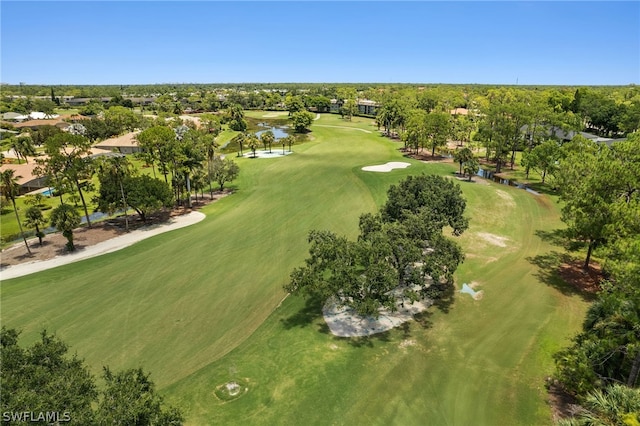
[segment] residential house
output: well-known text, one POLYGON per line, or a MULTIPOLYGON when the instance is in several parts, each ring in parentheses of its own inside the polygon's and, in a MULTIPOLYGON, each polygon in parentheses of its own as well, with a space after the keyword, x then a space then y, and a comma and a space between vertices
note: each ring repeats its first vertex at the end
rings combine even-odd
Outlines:
POLYGON ((126 134, 99 142, 94 145, 95 148, 111 152, 117 152, 123 154, 131 154, 141 151, 137 141, 136 137, 139 132, 131 132, 126 134))
POLYGON ((35 161, 31 161, 26 164, 4 164, 0 165, 0 171, 4 171, 10 169, 14 171, 14 176, 19 186, 19 195, 23 195, 32 191, 46 187, 45 177, 40 177, 34 174, 34 169, 38 166, 35 161))

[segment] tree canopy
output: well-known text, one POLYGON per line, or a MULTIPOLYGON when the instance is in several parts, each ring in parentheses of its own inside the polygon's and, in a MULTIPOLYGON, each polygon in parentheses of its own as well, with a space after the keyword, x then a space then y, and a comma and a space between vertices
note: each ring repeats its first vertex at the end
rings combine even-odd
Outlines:
POLYGON ((555 354, 556 378, 567 391, 575 395, 584 406, 572 424, 620 424, 624 413, 628 424, 637 424, 640 419, 637 410, 640 405, 639 382, 640 368, 640 184, 638 176, 640 160, 638 138, 634 133, 628 141, 605 145, 596 145, 578 138, 566 147, 567 156, 561 163, 559 174, 562 180, 563 217, 567 222, 571 236, 588 241, 587 268, 592 250, 598 245, 602 246, 603 263, 608 279, 588 311, 580 333, 573 338, 571 345, 555 354), (607 422, 612 414, 618 423, 607 422), (599 401, 594 406, 594 397, 599 401))
POLYGON ((73 425, 90 425, 111 424, 134 425, 182 425, 183 415, 175 408, 166 406, 161 396, 156 393, 154 384, 141 368, 114 373, 105 366, 103 377, 106 386, 101 389, 85 364, 77 355, 68 355, 68 345, 54 335, 42 331, 39 340, 29 347, 24 348, 18 345, 19 332, 3 326, 0 332, 0 357, 2 361, 2 396, 0 406, 3 413, 17 414, 27 412, 35 414, 55 412, 61 421, 73 425))
POLYGON ((212 179, 218 183, 220 191, 224 190, 224 185, 228 182, 235 180, 239 173, 239 166, 232 159, 228 158, 224 158, 216 157, 212 163, 212 167, 211 174, 212 179))
POLYGON ((464 257, 460 247, 442 234, 444 226, 452 226, 454 235, 460 235, 468 227, 468 220, 463 215, 466 204, 457 185, 441 177, 424 175, 416 177, 409 177, 398 185, 390 187, 388 194, 389 199, 378 214, 365 214, 360 217, 360 235, 356 242, 328 231, 311 231, 309 235, 310 250, 304 266, 295 269, 291 274, 290 283, 285 286, 285 290, 323 299, 333 297, 341 304, 354 309, 358 314, 377 316, 383 307, 394 311, 399 298, 413 301, 426 296, 434 299, 443 298, 453 281, 453 273, 464 257))
POLYGON ((305 110, 303 111, 299 111, 292 113, 291 118, 292 124, 296 132, 301 133, 307 131, 313 121, 314 115, 310 112, 305 110))
POLYGON ((564 203, 562 210, 562 218, 568 226, 568 235, 573 239, 587 243, 587 255, 583 267, 588 268, 593 250, 599 246, 610 246, 623 235, 630 235, 633 229, 637 229, 637 208, 640 198, 640 137, 634 134, 627 141, 614 143, 611 147, 586 140, 580 137, 567 146, 565 158, 561 162, 557 173, 559 187, 561 191, 561 199, 564 203))

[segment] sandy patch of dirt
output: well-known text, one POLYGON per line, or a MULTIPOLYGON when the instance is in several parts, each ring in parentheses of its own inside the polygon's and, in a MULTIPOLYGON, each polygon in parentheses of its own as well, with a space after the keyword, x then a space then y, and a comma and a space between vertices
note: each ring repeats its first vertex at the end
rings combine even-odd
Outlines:
POLYGON ((555 425, 558 422, 562 419, 567 419, 577 414, 580 410, 580 406, 575 398, 566 392, 557 384, 551 378, 547 378, 549 403, 552 413, 552 418, 555 425))
POLYGON ((380 309, 378 317, 368 316, 364 317, 359 315, 352 309, 345 306, 341 306, 335 299, 328 299, 323 309, 323 316, 332 334, 341 337, 346 337, 367 336, 387 331, 413 319, 415 315, 427 310, 433 303, 430 299, 422 299, 412 303, 408 301, 403 303, 402 299, 399 298, 397 305, 397 310, 393 312, 387 309, 380 309))
POLYGON ((566 282, 582 292, 594 294, 601 290, 600 283, 605 279, 600 265, 591 262, 589 269, 586 272, 582 267, 582 260, 577 259, 569 262, 561 264, 558 271, 559 276, 566 282))
POLYGON ((421 152, 416 155, 415 153, 411 153, 407 152, 407 156, 423 162, 432 163, 432 162, 445 163, 453 163, 453 159, 447 156, 443 156, 436 154, 433 158, 430 154, 430 151, 428 154, 421 152))
POLYGON ((489 233, 483 233, 485 232, 481 233, 476 234, 487 242, 488 242, 493 245, 500 247, 507 247, 506 241, 510 240, 508 238, 489 233))
POLYGON ((497 189, 496 191, 495 191, 498 196, 504 201, 503 206, 509 207, 513 207, 515 206, 515 202, 512 196, 508 193, 502 190, 497 189))
POLYGON ((412 346, 416 346, 416 341, 412 339, 406 339, 401 342, 400 341, 399 347, 404 348, 406 348, 412 346))

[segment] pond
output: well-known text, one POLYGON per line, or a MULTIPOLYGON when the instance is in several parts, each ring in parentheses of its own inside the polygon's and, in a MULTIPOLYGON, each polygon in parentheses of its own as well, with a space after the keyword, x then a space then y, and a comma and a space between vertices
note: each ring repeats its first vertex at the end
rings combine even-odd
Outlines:
POLYGON ((498 176, 495 176, 494 172, 486 170, 480 168, 476 174, 481 177, 487 179, 492 180, 497 183, 505 185, 512 186, 516 187, 520 189, 524 189, 529 192, 535 195, 541 195, 538 192, 530 188, 526 185, 518 182, 514 180, 505 179, 498 176))
POLYGON ((273 126, 266 123, 262 122, 257 124, 257 125, 265 129, 256 132, 255 134, 260 138, 260 135, 270 129, 274 134, 276 140, 284 138, 289 135, 288 130, 289 128, 285 126, 273 126))

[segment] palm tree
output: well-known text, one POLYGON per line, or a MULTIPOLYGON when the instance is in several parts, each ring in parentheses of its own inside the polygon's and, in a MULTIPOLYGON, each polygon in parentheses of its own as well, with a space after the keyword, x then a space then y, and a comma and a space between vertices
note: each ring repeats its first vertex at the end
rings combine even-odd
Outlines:
MULTIPOLYGON (((285 141, 288 146, 288 149, 290 153, 292 145, 295 143, 295 137, 291 135, 287 135, 286 137, 282 139, 283 145, 284 146, 285 141)), ((283 149, 283 153, 284 155, 284 151, 283 149)))
POLYGON ((559 424, 563 426, 598 425, 612 425, 637 424, 638 420, 638 413, 640 410, 640 390, 627 387, 619 384, 615 384, 602 390, 595 390, 587 395, 584 402, 584 406, 581 410, 577 412, 575 417, 571 419, 561 421, 559 424))
POLYGON ((190 177, 194 172, 197 169, 202 167, 202 163, 205 158, 203 151, 202 146, 199 142, 197 134, 190 131, 181 142, 179 149, 179 166, 184 175, 186 186, 188 207, 192 208, 191 193, 191 184, 190 177))
POLYGON ((478 159, 474 157, 470 157, 472 158, 470 159, 464 163, 463 170, 464 173, 468 174, 468 178, 469 182, 471 182, 473 175, 477 174, 480 166, 478 159))
POLYGON ((271 148, 272 144, 275 140, 275 138, 274 134, 271 130, 267 130, 261 134, 260 138, 265 147, 265 151, 268 145, 269 149, 269 153, 271 153, 271 148))
POLYGON ((201 198, 204 199, 204 190, 206 186, 207 180, 209 180, 209 186, 211 181, 209 178, 209 174, 204 174, 203 169, 196 169, 192 176, 190 177, 191 185, 194 190, 195 196, 195 201, 198 202, 198 192, 200 190, 201 198))
POLYGON ((259 140, 257 136, 254 134, 250 134, 247 138, 247 146, 251 149, 253 158, 256 158, 256 150, 259 144, 259 140))
POLYGON ((45 143, 46 152, 49 158, 46 160, 47 168, 51 170, 51 174, 56 173, 52 171, 60 171, 63 178, 73 183, 82 203, 88 227, 92 227, 86 201, 82 189, 83 185, 90 186, 90 178, 93 172, 93 160, 90 156, 91 152, 91 143, 88 139, 80 135, 64 134, 59 134, 48 139, 45 143), (85 184, 81 185, 80 180, 85 180, 85 184))
POLYGON ((19 217, 15 199, 19 191, 19 185, 16 181, 22 176, 14 176, 15 171, 11 169, 6 169, 0 173, 0 187, 5 197, 11 200, 22 238, 29 254, 32 254, 23 231, 22 225, 19 217))
POLYGON ((39 240, 39 245, 42 246, 42 240, 45 234, 40 230, 40 227, 45 225, 46 221, 44 217, 40 208, 36 205, 29 207, 25 213, 26 218, 25 222, 25 226, 31 228, 35 228, 37 236, 39 240))
POLYGON ((212 164, 215 157, 216 151, 220 145, 216 141, 216 137, 214 133, 210 133, 201 138, 203 146, 207 160, 208 175, 210 194, 213 198, 213 192, 211 184, 212 178, 212 164))
POLYGON ((243 156, 243 146, 246 141, 247 136, 243 133, 238 134, 232 138, 231 142, 236 143, 237 143, 240 149, 239 156, 238 154, 239 157, 243 156))
POLYGON ((11 149, 15 152, 18 159, 23 158, 28 165, 28 156, 34 156, 36 152, 35 148, 31 139, 28 135, 19 135, 18 137, 14 138, 11 143, 11 149))
POLYGON ((126 232, 129 232, 128 205, 125 194, 123 183, 126 177, 131 176, 133 168, 125 156, 112 156, 103 161, 99 166, 100 171, 108 174, 117 181, 120 189, 121 196, 125 217, 125 228, 126 232))

